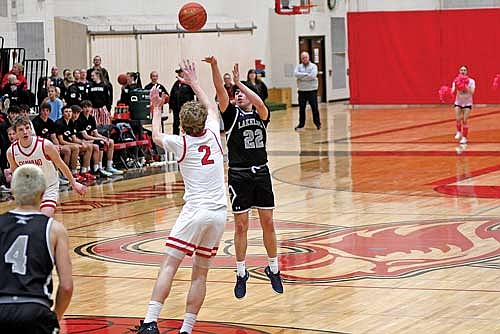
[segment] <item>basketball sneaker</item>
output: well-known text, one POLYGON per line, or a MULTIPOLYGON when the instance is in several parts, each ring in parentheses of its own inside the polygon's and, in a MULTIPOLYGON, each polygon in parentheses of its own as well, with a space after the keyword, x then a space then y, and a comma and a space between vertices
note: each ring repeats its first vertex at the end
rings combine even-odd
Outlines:
POLYGON ((237 279, 234 289, 235 298, 240 299, 246 296, 246 283, 249 278, 249 273, 246 269, 245 272, 245 276, 242 277, 238 275, 236 275, 237 279))
POLYGON ((467 144, 467 138, 466 137, 462 137, 460 141, 460 144, 467 144))
POLYGON ((116 169, 113 167, 108 167, 106 171, 113 174, 114 175, 120 175, 124 174, 124 172, 120 170, 116 169))
POLYGON ((269 266, 266 266, 264 271, 267 276, 270 280, 273 291, 278 294, 282 294, 284 291, 281 276, 280 278, 280 274, 279 270, 278 273, 274 274, 271 270, 269 266))
POLYGON ((455 140, 459 140, 461 137, 462 136, 460 131, 457 131, 455 137, 454 138, 455 140))
POLYGON ((155 321, 147 323, 144 323, 141 319, 140 326, 136 326, 136 328, 134 329, 136 333, 143 334, 158 334, 160 333, 158 328, 157 326, 157 322, 155 321))
POLYGON ((97 178, 95 176, 88 172, 84 172, 86 173, 81 173, 81 176, 84 177, 85 180, 89 181, 93 181, 97 178))
POLYGON ((113 173, 109 172, 104 169, 100 168, 98 172, 104 177, 109 177, 113 175, 113 173))
POLYGON ((82 182, 86 180, 85 177, 84 177, 79 173, 75 173, 77 174, 73 174, 74 179, 78 182, 82 182))

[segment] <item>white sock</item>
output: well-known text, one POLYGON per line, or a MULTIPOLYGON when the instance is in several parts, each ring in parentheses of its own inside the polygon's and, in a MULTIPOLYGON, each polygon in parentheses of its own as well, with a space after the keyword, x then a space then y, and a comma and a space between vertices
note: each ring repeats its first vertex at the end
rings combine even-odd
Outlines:
POLYGON ((103 169, 102 165, 102 161, 100 163, 99 161, 98 167, 99 165, 99 169, 103 169))
POLYGON ((146 316, 144 320, 144 323, 149 323, 155 321, 157 321, 162 309, 163 305, 162 303, 155 301, 150 301, 149 304, 146 316))
POLYGON ((271 272, 275 274, 278 273, 279 269, 278 264, 278 258, 276 257, 272 258, 268 258, 269 265, 271 272))
POLYGON ((113 167, 113 162, 111 161, 107 161, 107 168, 109 169, 113 167))
POLYGON ((241 277, 244 277, 246 273, 246 270, 245 261, 237 261, 236 263, 237 271, 237 275, 241 277))
POLYGON ((196 319, 197 315, 195 314, 190 313, 186 313, 184 319, 180 332, 186 332, 190 334, 192 333, 192 330, 196 321, 196 319))
POLYGON ((81 170, 81 172, 82 174, 87 172, 87 168, 86 167, 82 167, 81 170))
POLYGON ((94 171, 96 172, 100 170, 98 169, 100 169, 98 164, 95 164, 94 167, 94 171))
POLYGON ((78 172, 75 168, 75 170, 72 170, 72 174, 74 175, 78 174, 78 172))

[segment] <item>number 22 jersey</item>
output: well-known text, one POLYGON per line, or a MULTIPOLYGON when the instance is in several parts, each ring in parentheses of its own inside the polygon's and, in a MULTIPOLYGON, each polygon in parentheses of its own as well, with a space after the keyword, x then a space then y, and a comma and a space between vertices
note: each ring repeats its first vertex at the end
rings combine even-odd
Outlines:
POLYGON ((229 167, 248 168, 255 166, 265 165, 267 161, 266 143, 267 139, 266 129, 269 122, 269 115, 267 120, 261 120, 254 106, 251 111, 243 111, 240 107, 235 106, 230 103, 222 115, 225 130, 227 138, 228 153, 229 159, 229 167))

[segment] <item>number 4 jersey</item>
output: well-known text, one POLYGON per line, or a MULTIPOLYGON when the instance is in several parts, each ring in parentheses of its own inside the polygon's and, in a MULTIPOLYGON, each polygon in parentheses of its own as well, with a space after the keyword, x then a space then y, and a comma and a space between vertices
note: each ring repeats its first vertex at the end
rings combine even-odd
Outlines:
POLYGON ((185 193, 183 198, 188 206, 213 210, 219 209, 227 206, 227 202, 224 179, 224 175, 223 154, 220 142, 220 135, 219 120, 215 120, 207 118, 205 130, 199 136, 187 135, 180 136, 174 135, 165 135, 163 138, 163 147, 168 152, 173 152, 177 159, 184 182, 185 186, 185 193))
POLYGON ((50 242, 50 230, 52 219, 40 213, 32 213, 11 211, 5 214, 0 215, 0 296, 15 296, 33 298, 34 301, 42 300, 44 304, 51 306, 53 258, 50 242))
POLYGON ((247 112, 236 106, 229 104, 222 116, 226 133, 229 159, 229 167, 248 168, 267 164, 266 139, 267 141, 266 129, 269 122, 269 115, 267 120, 261 120, 258 113, 253 106, 252 110, 247 112))

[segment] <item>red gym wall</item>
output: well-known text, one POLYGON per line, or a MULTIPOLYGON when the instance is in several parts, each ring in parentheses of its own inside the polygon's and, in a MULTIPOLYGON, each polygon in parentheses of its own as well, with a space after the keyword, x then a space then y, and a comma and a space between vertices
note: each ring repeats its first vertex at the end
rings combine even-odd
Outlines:
POLYGON ((496 74, 500 73, 500 9, 411 11, 399 12, 358 12, 348 13, 348 36, 349 46, 350 92, 352 104, 439 104, 438 89, 443 85, 449 86, 458 73, 459 67, 464 64, 468 66, 470 76, 476 80, 475 103, 500 103, 500 89, 496 91, 492 90, 492 83, 496 74))

